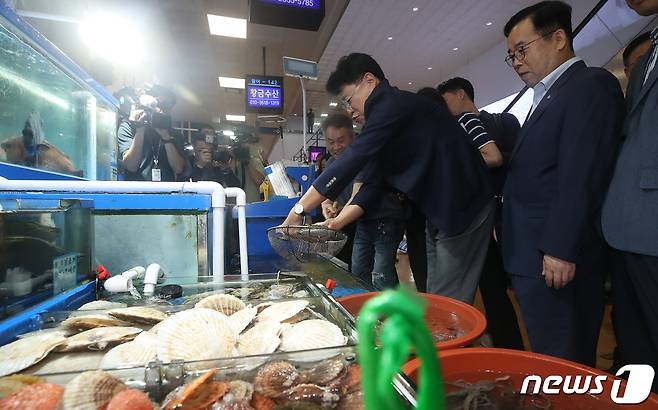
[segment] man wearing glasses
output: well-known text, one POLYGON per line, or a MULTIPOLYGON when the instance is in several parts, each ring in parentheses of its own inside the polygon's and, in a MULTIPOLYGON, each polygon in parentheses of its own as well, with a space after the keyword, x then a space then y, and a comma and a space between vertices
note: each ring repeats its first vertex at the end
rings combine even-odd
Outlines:
POLYGON ((518 299, 532 350, 595 366, 596 348, 604 307, 604 283, 607 249, 600 233, 600 211, 618 150, 625 109, 623 95, 618 82, 612 74, 600 68, 590 68, 574 54, 571 21, 571 7, 561 1, 545 1, 521 10, 509 20, 504 30, 508 45, 507 62, 534 93, 533 102, 510 159, 503 200, 502 252, 506 269, 511 274, 513 288, 518 299))
POLYGON ((435 271, 428 271, 427 290, 472 303, 492 230, 494 205, 492 191, 488 183, 487 169, 479 152, 472 147, 465 132, 445 107, 427 98, 392 87, 387 81, 381 68, 370 55, 354 53, 340 59, 326 86, 328 92, 341 97, 347 110, 355 121, 365 120, 365 125, 361 133, 347 150, 317 178, 313 185, 294 207, 284 224, 293 225, 301 223, 302 215, 317 206, 326 198, 335 198, 350 181, 362 170, 363 185, 352 202, 363 213, 380 200, 382 191, 401 194, 416 205, 431 224, 437 252, 444 256, 435 271))

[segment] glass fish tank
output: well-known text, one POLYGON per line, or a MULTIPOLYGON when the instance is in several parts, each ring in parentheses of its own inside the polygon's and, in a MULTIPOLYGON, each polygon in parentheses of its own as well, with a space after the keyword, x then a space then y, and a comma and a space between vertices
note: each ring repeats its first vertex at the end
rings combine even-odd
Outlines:
POLYGON ((78 79, 67 71, 56 59, 40 49, 32 39, 5 18, 0 16, 0 161, 96 180, 117 180, 117 147, 116 143, 117 107, 84 83, 94 81, 90 79, 78 79))
POLYGON ((92 278, 91 265, 93 248, 91 210, 85 201, 75 200, 46 200, 0 199, 0 321, 4 320, 52 297, 75 287, 92 278))

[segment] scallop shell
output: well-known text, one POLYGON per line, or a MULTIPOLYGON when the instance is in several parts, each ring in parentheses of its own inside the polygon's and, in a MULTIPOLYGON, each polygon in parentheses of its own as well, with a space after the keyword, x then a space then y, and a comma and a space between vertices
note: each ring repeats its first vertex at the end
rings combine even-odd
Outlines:
POLYGON ((58 346, 66 342, 66 338, 56 334, 44 334, 21 339, 0 347, 0 377, 8 375, 22 370, 42 360, 49 353, 58 346))
POLYGON ((343 396, 340 401, 337 408, 339 410, 361 410, 365 408, 363 398, 363 394, 361 390, 359 390, 352 393, 349 393, 343 396))
POLYGON ((347 344, 347 339, 343 334, 340 328, 331 322, 317 319, 301 321, 293 325, 282 333, 280 349, 283 351, 295 351, 324 348, 328 347, 341 346, 347 344))
POLYGON ((123 308, 127 307, 127 304, 118 302, 113 302, 101 300, 98 300, 87 303, 83 305, 80 308, 76 309, 80 311, 87 310, 105 310, 123 308))
POLYGON ((97 370, 103 356, 102 352, 94 351, 81 351, 83 352, 65 353, 61 353, 53 352, 41 362, 31 367, 25 371, 35 375, 46 375, 54 373, 75 372, 93 370, 97 370))
POLYGON ((156 324, 148 330, 148 332, 153 334, 157 335, 161 326, 165 321, 164 320, 156 324))
POLYGON ((250 402, 250 406, 255 410, 272 410, 276 407, 276 403, 271 399, 263 395, 256 393, 254 393, 250 402))
POLYGON ((266 364, 261 367, 254 378, 253 381, 255 391, 267 397, 274 398, 279 397, 285 391, 295 384, 299 374, 295 366, 288 362, 284 361, 274 361, 266 364))
POLYGON ((340 400, 340 395, 331 392, 327 389, 313 384, 299 384, 282 393, 281 397, 282 399, 294 402, 308 402, 317 404, 323 407, 334 407, 336 403, 340 400))
POLYGON ((245 308, 231 315, 229 318, 230 325, 236 335, 238 335, 252 322, 255 317, 257 313, 257 308, 245 308))
POLYGON ((234 296, 226 294, 215 294, 207 297, 196 303, 195 308, 203 308, 212 309, 229 316, 245 308, 246 306, 241 300, 234 296))
POLYGON ((110 310, 108 314, 120 320, 138 324, 156 324, 166 319, 168 315, 158 310, 152 308, 137 306, 131 307, 110 310))
POLYGON ((60 325, 67 330, 82 331, 101 327, 124 326, 129 324, 106 314, 90 314, 92 315, 74 316, 68 318, 60 325))
POLYGON ((55 384, 43 383, 37 383, 25 386, 0 400, 0 409, 7 410, 57 410, 59 401, 62 397, 64 390, 61 386, 55 384))
POLYGON ((144 343, 140 343, 136 341, 132 341, 114 347, 105 354, 100 364, 100 368, 105 369, 111 369, 123 367, 128 367, 143 366, 156 359, 156 353, 155 346, 144 343))
POLYGON ((254 355, 271 354, 276 350, 280 343, 280 339, 279 335, 281 330, 281 324, 278 322, 272 321, 270 322, 260 322, 240 336, 237 349, 240 355, 247 356, 254 355))
POLYGON ((64 410, 72 409, 79 410, 91 410, 104 409, 116 394, 129 388, 124 383, 105 372, 101 371, 82 372, 66 385, 61 403, 64 410))
POLYGON ((223 358, 231 356, 236 342, 236 337, 226 316, 214 310, 202 308, 196 308, 180 312, 164 320, 158 332, 157 357, 165 363, 178 359, 189 361, 223 358))
POLYGON ((49 334, 58 335, 63 337, 67 337, 72 335, 76 333, 75 331, 68 330, 60 328, 47 328, 43 329, 18 335, 17 338, 20 339, 35 336, 49 334))
POLYGON ((154 407, 149 398, 144 392, 134 389, 128 389, 120 392, 113 397, 109 403, 106 410, 153 410, 154 407))
POLYGON ((163 407, 165 410, 182 409, 205 409, 224 396, 229 389, 229 384, 224 382, 212 381, 215 371, 211 369, 198 378, 187 384, 177 391, 175 391, 166 399, 163 407))
MULTIPOLYGON (((237 402, 245 401, 247 402, 251 401, 254 392, 254 388, 252 384, 241 380, 237 380, 229 382, 229 392, 231 396, 232 401, 237 402)), ((226 394, 225 398, 228 396, 226 394)))
POLYGON ((284 302, 276 303, 264 309, 257 317, 259 321, 270 321, 272 320, 281 322, 294 316, 300 312, 308 306, 309 302, 305 300, 294 300, 284 302))
POLYGON ((86 349, 93 350, 104 350, 109 344, 126 342, 134 339, 136 335, 143 331, 142 329, 133 327, 103 327, 101 328, 91 329, 70 337, 67 339, 66 344, 58 347, 58 351, 67 352, 86 349))
POLYGON ((308 384, 325 385, 337 378, 345 371, 346 367, 344 361, 341 359, 336 359, 332 360, 323 361, 309 369, 300 372, 299 382, 308 384))
POLYGON ((42 378, 35 376, 22 374, 18 374, 0 378, 0 399, 14 392, 27 385, 44 382, 42 378))

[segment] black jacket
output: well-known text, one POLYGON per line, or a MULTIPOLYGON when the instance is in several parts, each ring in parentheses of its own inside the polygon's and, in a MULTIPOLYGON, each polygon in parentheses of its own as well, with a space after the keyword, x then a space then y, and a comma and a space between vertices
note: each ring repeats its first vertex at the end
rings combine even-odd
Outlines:
POLYGON ((472 147, 464 130, 444 107, 424 97, 392 87, 384 80, 375 88, 365 104, 366 124, 361 133, 346 151, 320 175, 313 185, 322 195, 334 199, 362 168, 366 167, 364 185, 357 196, 357 203, 366 209, 377 201, 382 189, 402 192, 417 205, 433 225, 448 235, 455 235, 464 231, 493 196, 489 186, 486 166, 479 152, 472 147))
POLYGON ((502 249, 506 270, 512 274, 526 276, 540 276, 542 271, 542 259, 544 254, 575 263, 601 248, 600 211, 612 173, 621 138, 621 129, 625 113, 623 94, 616 78, 604 69, 587 67, 581 60, 575 63, 559 77, 524 124, 510 159, 504 192, 503 211, 502 249))

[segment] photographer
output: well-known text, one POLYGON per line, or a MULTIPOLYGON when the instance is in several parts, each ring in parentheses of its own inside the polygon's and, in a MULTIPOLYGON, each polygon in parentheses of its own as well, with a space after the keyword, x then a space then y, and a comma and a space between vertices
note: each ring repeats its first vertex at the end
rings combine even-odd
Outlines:
POLYGON ((203 129, 194 138, 194 163, 190 177, 194 181, 212 181, 220 183, 225 187, 240 187, 240 182, 231 167, 232 156, 228 147, 216 146, 210 141, 214 141, 214 137, 211 130, 203 129))
POLYGON ((186 162, 183 156, 183 141, 182 136, 171 129, 171 118, 168 114, 175 104, 176 98, 173 92, 161 86, 156 85, 147 90, 140 97, 138 106, 131 111, 129 120, 125 120, 120 124, 118 132, 119 150, 125 180, 163 181, 172 182, 184 171, 186 162))

